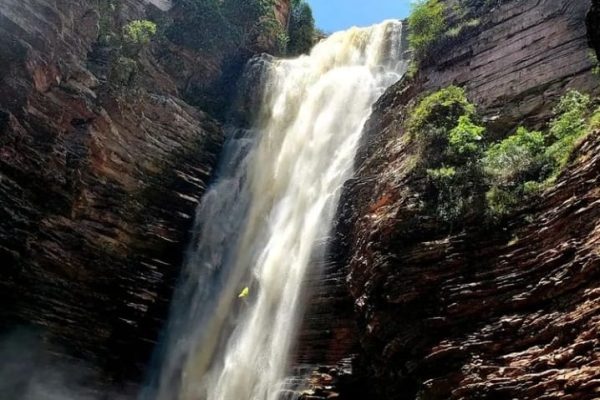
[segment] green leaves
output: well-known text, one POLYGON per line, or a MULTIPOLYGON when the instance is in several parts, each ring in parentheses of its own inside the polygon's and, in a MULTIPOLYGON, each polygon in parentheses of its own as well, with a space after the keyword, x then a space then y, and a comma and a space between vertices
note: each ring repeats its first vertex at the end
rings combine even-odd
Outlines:
POLYGON ((235 37, 238 33, 238 30, 234 28, 224 14, 220 0, 179 0, 177 4, 181 17, 172 23, 166 30, 167 37, 174 43, 197 50, 208 52, 227 51, 234 47, 234 43, 238 41, 235 37))
POLYGON ((296 0, 293 5, 289 25, 289 42, 287 50, 288 54, 293 56, 308 53, 311 49, 315 41, 315 23, 311 7, 303 1, 296 0))
POLYGON ((123 35, 126 41, 135 44, 143 45, 147 45, 151 41, 152 37, 156 34, 157 30, 157 26, 154 22, 147 20, 135 20, 130 22, 123 27, 123 35))
POLYGON ((579 136, 585 128, 585 116, 590 104, 590 97, 579 92, 575 91, 569 91, 566 95, 562 97, 559 103, 554 110, 556 117, 551 123, 550 133, 555 139, 560 140, 570 136, 579 136))
POLYGON ((481 148, 483 137, 485 132, 485 128, 472 122, 470 115, 464 115, 459 118, 458 125, 451 130, 449 136, 449 143, 451 151, 460 156, 466 156, 473 155, 479 152, 481 148))
POLYGON ((257 46, 263 51, 270 47, 269 43, 274 44, 281 51, 285 50, 287 43, 286 30, 277 19, 275 12, 275 0, 179 0, 178 5, 182 12, 183 17, 172 24, 167 30, 167 36, 175 43, 199 50, 210 52, 228 52, 243 48, 252 48, 257 46))
POLYGON ((444 5, 438 0, 417 0, 412 5, 412 12, 408 19, 410 32, 408 40, 411 47, 415 52, 415 57, 419 60, 427 56, 427 54, 432 45, 442 36, 446 29, 447 25, 444 14, 444 5))
POLYGON ((497 183, 510 184, 529 171, 534 168, 539 168, 539 165, 545 163, 545 137, 541 132, 535 131, 529 131, 523 127, 519 127, 516 133, 510 136, 502 141, 491 146, 486 152, 483 161, 485 170, 489 177, 497 183))
POLYGON ((556 140, 548 150, 548 155, 554 160, 556 168, 560 169, 566 165, 573 148, 577 140, 587 132, 586 117, 591 101, 589 96, 580 93, 576 91, 570 91, 564 96, 563 96, 554 111, 556 116, 552 121, 550 125, 550 134, 551 138, 556 140))
POLYGON ((496 215, 504 215, 510 213, 525 197, 538 193, 552 183, 567 163, 578 140, 597 123, 593 115, 587 123, 587 117, 591 103, 590 97, 575 91, 569 91, 562 98, 554 110, 555 116, 551 122, 547 133, 536 131, 530 131, 520 126, 515 133, 498 143, 493 145, 487 150, 483 163, 491 188, 487 195, 488 203, 491 212, 496 215))
POLYGON ((425 135, 434 128, 443 128, 449 130, 453 129, 461 116, 472 116, 475 112, 475 107, 467 99, 464 89, 454 86, 450 86, 426 96, 412 111, 407 124, 408 130, 411 135, 421 136, 425 135))
POLYGON ((411 139, 417 143, 420 153, 417 165, 422 172, 424 168, 427 181, 425 204, 441 222, 454 223, 471 210, 478 209, 475 205, 483 201, 479 190, 482 180, 478 161, 482 151, 485 128, 475 122, 475 106, 469 102, 463 89, 455 86, 450 86, 426 96, 411 110, 407 125, 411 139))
POLYGON ((417 165, 429 184, 427 190, 429 207, 445 222, 456 222, 474 207, 484 193, 488 211, 494 217, 508 215, 527 198, 538 193, 552 184, 569 160, 579 140, 589 131, 600 128, 600 108, 590 115, 591 102, 590 97, 575 91, 569 91, 561 99, 554 111, 555 115, 546 132, 534 131, 521 127, 504 139, 494 144, 485 144, 485 128, 477 123, 475 107, 467 100, 464 90, 453 85, 424 97, 411 111, 406 126, 410 139, 416 142, 419 153, 417 165))
POLYGON ((491 187, 486 195, 488 207, 491 215, 500 216, 508 214, 526 197, 537 192, 542 187, 535 183, 546 178, 548 171, 548 159, 545 154, 546 146, 544 133, 537 131, 530 131, 520 126, 516 133, 489 147, 482 162, 488 182, 491 187))

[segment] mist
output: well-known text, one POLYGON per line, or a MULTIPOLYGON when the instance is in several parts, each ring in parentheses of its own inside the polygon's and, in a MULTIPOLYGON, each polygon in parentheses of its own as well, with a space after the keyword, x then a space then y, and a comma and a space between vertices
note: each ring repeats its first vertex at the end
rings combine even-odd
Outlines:
POLYGON ((118 400, 128 398, 101 384, 98 374, 91 368, 78 360, 67 358, 58 346, 48 343, 41 332, 25 328, 20 328, 0 337, 0 392, 3 398, 9 400, 118 400))

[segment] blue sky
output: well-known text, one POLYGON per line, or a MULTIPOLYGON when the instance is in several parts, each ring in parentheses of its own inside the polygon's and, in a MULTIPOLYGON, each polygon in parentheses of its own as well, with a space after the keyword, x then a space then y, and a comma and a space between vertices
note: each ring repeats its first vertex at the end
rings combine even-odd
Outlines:
POLYGON ((317 26, 328 33, 343 30, 354 25, 361 26, 367 26, 388 19, 397 19, 406 17, 410 9, 411 0, 306 0, 312 7, 317 26))

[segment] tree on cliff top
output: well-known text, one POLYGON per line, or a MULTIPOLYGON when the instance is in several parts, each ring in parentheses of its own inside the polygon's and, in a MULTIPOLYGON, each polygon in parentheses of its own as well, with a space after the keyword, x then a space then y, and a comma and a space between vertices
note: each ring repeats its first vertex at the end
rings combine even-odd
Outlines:
POLYGON ((408 19, 410 32, 409 35, 409 43, 415 52, 415 58, 418 60, 425 58, 430 48, 443 34, 447 27, 444 12, 444 5, 438 0, 417 0, 412 5, 412 12, 408 19))
POLYGON ((315 23, 311 7, 305 2, 301 0, 295 0, 292 5, 292 9, 290 19, 288 30, 289 34, 288 54, 293 56, 308 53, 314 45, 316 36, 315 23))
POLYGON ((180 16, 167 30, 167 36, 175 43, 199 50, 210 52, 225 52, 240 48, 247 48, 257 44, 264 40, 276 40, 284 33, 284 27, 280 24, 275 15, 275 0, 178 0, 175 4, 179 11, 180 16))

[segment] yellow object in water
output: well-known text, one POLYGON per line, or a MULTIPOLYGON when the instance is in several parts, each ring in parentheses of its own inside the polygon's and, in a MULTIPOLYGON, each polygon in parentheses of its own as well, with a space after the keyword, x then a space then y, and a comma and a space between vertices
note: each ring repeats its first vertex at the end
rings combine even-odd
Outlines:
POLYGON ((249 293, 249 288, 247 287, 245 287, 241 292, 238 297, 239 298, 244 298, 248 297, 249 293))

